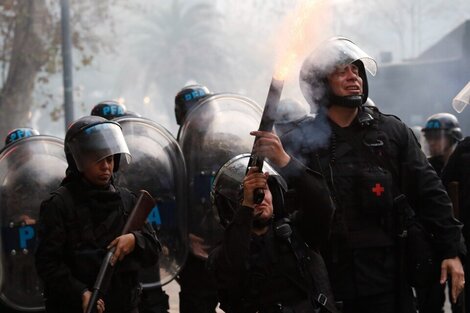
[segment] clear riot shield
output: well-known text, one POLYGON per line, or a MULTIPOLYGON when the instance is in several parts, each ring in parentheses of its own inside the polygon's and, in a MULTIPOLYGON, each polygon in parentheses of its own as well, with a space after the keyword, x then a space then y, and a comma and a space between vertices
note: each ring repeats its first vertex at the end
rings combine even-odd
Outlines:
POLYGON ((218 219, 218 213, 212 208, 210 198, 210 191, 215 174, 222 165, 233 157, 242 153, 250 153, 255 139, 248 132, 258 129, 263 109, 251 99, 235 94, 216 94, 202 99, 188 115, 180 131, 179 143, 185 157, 188 174, 189 192, 189 204, 188 221, 190 250, 194 255, 204 259, 220 239, 223 231, 218 219))
POLYGON ((188 252, 187 233, 187 214, 186 173, 183 155, 174 137, 162 126, 152 121, 143 118, 133 117, 123 117, 115 119, 121 126, 127 144, 133 160, 126 169, 117 173, 116 178, 117 185, 126 187, 135 192, 142 189, 146 190, 157 200, 157 204, 150 214, 148 221, 154 228, 162 245, 162 251, 159 258, 159 267, 145 268, 139 276, 146 289, 166 284, 176 277, 184 263, 188 252))
POLYGON ((26 311, 36 311, 44 308, 43 304, 42 289, 35 269, 34 254, 36 242, 36 223, 39 217, 40 202, 48 198, 50 193, 58 188, 61 180, 65 175, 67 164, 64 152, 63 140, 55 137, 40 135, 23 139, 14 143, 0 153, 0 201, 2 236, 1 245, 1 292, 0 297, 3 304, 15 310, 26 311))
POLYGON ((470 102, 470 82, 468 82, 466 86, 455 96, 452 102, 452 105, 456 112, 461 113, 470 102))

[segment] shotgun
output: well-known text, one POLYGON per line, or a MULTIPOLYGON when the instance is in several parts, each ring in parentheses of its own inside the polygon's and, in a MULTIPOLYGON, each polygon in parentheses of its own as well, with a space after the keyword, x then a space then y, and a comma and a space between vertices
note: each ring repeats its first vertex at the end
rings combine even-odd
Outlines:
MULTIPOLYGON (((279 103, 283 87, 284 80, 279 80, 273 77, 270 85, 259 128, 259 131, 272 131, 274 125, 277 107, 279 103)), ((254 148, 258 137, 256 137, 254 143, 250 158, 248 164, 246 174, 251 167, 257 167, 259 172, 262 172, 263 165, 264 161, 264 157, 259 156, 254 152, 254 148)), ((253 197, 255 203, 258 204, 262 202, 264 198, 264 191, 261 189, 255 189, 253 197)))
MULTIPOLYGON (((155 205, 155 201, 147 191, 141 189, 138 199, 127 220, 121 233, 123 235, 133 231, 140 230, 146 222, 147 217, 155 205)), ((103 287, 103 281, 109 281, 112 275, 114 267, 112 267, 110 261, 114 253, 115 248, 114 247, 108 251, 104 258, 92 290, 92 294, 85 313, 91 313, 96 312, 96 305, 103 287)))

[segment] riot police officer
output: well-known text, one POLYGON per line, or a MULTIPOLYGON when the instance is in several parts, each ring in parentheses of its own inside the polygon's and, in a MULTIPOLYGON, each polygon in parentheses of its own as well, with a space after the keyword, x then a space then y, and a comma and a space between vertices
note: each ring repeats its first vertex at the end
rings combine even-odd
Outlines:
POLYGON ((184 87, 179 91, 175 97, 175 116, 177 124, 180 126, 177 137, 177 140, 179 140, 179 136, 181 129, 181 127, 186 119, 186 117, 189 113, 199 101, 213 94, 206 86, 197 84, 193 84, 184 87))
POLYGON ((106 100, 100 102, 93 107, 91 111, 90 115, 94 116, 98 116, 111 120, 118 117, 124 116, 127 112, 125 105, 114 100, 106 100))
POLYGON ((4 147, 0 150, 0 154, 2 152, 9 146, 14 142, 26 138, 39 135, 39 131, 33 128, 27 127, 19 127, 21 128, 16 128, 10 131, 5 138, 4 143, 4 147))
POLYGON ((41 204, 39 236, 39 243, 36 254, 36 268, 45 285, 46 311, 51 312, 82 312, 87 306, 91 295, 90 291, 94 283, 106 250, 115 247, 111 263, 116 268, 108 287, 97 303, 97 312, 138 312, 137 307, 141 290, 138 278, 138 271, 143 266, 149 266, 157 262, 160 245, 152 228, 146 224, 141 230, 122 235, 120 233, 135 202, 135 195, 126 189, 114 185, 113 174, 130 162, 130 155, 119 124, 97 116, 88 116, 75 121, 69 128, 66 135, 64 148, 68 164, 66 175, 59 188, 50 197, 41 204))
MULTIPOLYGON (((181 271, 176 279, 180 285, 179 303, 180 312, 185 313, 192 313, 196 312, 205 313, 214 312, 218 302, 215 286, 211 276, 205 266, 205 258, 200 256, 198 257, 194 255, 194 251, 200 251, 201 255, 205 254, 203 239, 190 232, 189 236, 190 244, 192 248, 181 271)), ((179 91, 175 97, 175 112, 176 122, 180 127, 178 131, 177 139, 179 142, 182 127, 185 121, 187 116, 200 100, 204 99, 212 94, 206 86, 195 84, 186 86, 179 91)))
MULTIPOLYGON (((22 127, 20 128, 16 128, 10 131, 5 138, 4 144, 5 143, 4 147, 0 150, 0 154, 14 143, 29 137, 34 136, 38 136, 41 134, 37 130, 32 128, 26 127, 22 127)), ((21 222, 25 224, 36 224, 36 220, 31 216, 35 215, 30 212, 22 212, 14 218, 17 222, 21 222)), ((26 161, 31 156, 25 155, 22 160, 14 160, 14 161, 19 163, 22 161, 26 161)), ((21 186, 14 186, 19 190, 21 186)), ((14 205, 10 205, 11 208, 15 207, 14 205)))
MULTIPOLYGON (((226 226, 222 243, 211 253, 208 263, 215 274, 218 285, 221 307, 226 313, 257 312, 263 313, 274 312, 337 312, 329 285, 326 268, 318 251, 319 247, 328 236, 330 224, 334 209, 325 181, 320 174, 310 171, 297 161, 289 158, 277 139, 276 153, 255 150, 260 154, 268 155, 288 178, 291 186, 297 186, 299 192, 296 205, 291 207, 285 201, 287 182, 268 164, 263 165, 266 173, 260 173, 257 168, 251 168, 245 176, 249 154, 238 156, 227 162, 219 171, 215 179, 212 193, 213 203, 217 208, 221 222, 226 226), (264 197, 261 203, 256 204, 253 197, 255 189, 264 190, 264 197)), ((258 132, 261 140, 278 138, 275 134, 258 132)))
POLYGON ((41 285, 35 269, 33 252, 36 246, 37 232, 37 223, 40 203, 60 182, 66 167, 65 156, 63 152, 63 140, 52 136, 42 135, 35 129, 26 127, 12 129, 5 138, 5 145, 0 152, 0 197, 2 257, 1 262, 1 283, 3 287, 1 291, 0 312, 17 312, 21 310, 31 310, 38 311, 44 308, 41 285))
POLYGON ((422 130, 429 156, 429 161, 439 175, 441 174, 442 170, 455 148, 458 142, 462 140, 463 136, 460 127, 459 123, 455 115, 448 113, 438 113, 429 117, 426 122, 425 126, 422 130))
MULTIPOLYGON (((464 137, 458 144, 448 161, 442 172, 442 179, 444 184, 449 188, 452 183, 457 183, 457 193, 456 197, 458 204, 458 212, 457 217, 464 223, 463 231, 467 252, 465 279, 470 281, 470 270, 468 270, 469 262, 468 251, 470 251, 470 197, 468 196, 470 193, 470 169, 468 165, 470 162, 470 137, 464 137)), ((470 288, 465 288, 464 293, 464 300, 466 312, 470 312, 470 288)))
MULTIPOLYGON (((428 154, 428 160, 440 177, 443 169, 447 163, 457 144, 463 137, 457 118, 453 115, 449 113, 438 113, 429 117, 421 131, 424 137, 425 145, 425 149, 428 154)), ((442 313, 445 300, 445 284, 441 285, 438 281, 433 284, 422 288, 416 288, 419 311, 426 313, 442 313)), ((457 313, 463 311, 461 296, 456 303, 452 303, 452 312, 457 313)))
POLYGON ((128 110, 125 105, 115 100, 105 100, 95 105, 91 110, 90 115, 95 116, 100 116, 109 120, 112 120, 121 117, 127 116, 138 117, 142 116, 138 113, 128 110))
POLYGON ((246 130, 257 128, 260 122, 262 111, 261 107, 251 99, 236 94, 226 93, 208 94, 207 88, 200 86, 187 86, 175 97, 175 111, 178 121, 182 122, 178 134, 178 142, 184 155, 188 179, 188 223, 190 252, 178 280, 181 286, 180 301, 180 312, 214 312, 218 301, 215 283, 204 265, 209 253, 218 243, 223 235, 223 229, 219 222, 217 213, 211 205, 210 200, 210 191, 215 174, 222 165, 236 155, 250 151, 253 145, 253 139, 246 130), (197 102, 193 101, 195 97, 203 95, 197 102), (178 114, 185 111, 183 115, 178 114))
POLYGON ((451 204, 439 178, 427 161, 410 129, 396 117, 381 113, 377 108, 363 105, 368 97, 367 71, 374 76, 377 68, 374 60, 350 40, 340 37, 335 37, 323 43, 306 58, 300 71, 300 88, 312 110, 318 110, 316 118, 300 125, 297 131, 281 138, 286 150, 313 170, 320 172, 326 179, 336 206, 331 235, 323 251, 336 300, 342 302, 344 312, 409 312, 412 308, 411 289, 407 286, 400 260, 403 253, 397 239, 399 205, 405 205, 405 198, 428 231, 433 231, 442 271, 440 279, 442 284, 450 274, 453 278, 452 295, 454 301, 463 287, 463 271, 459 256, 460 223, 453 218, 451 204))
MULTIPOLYGON (((141 301, 139 305, 139 313, 157 313, 168 312, 169 306, 169 298, 161 286, 150 288, 144 288, 142 290, 141 301)), ((99 103, 92 108, 91 115, 100 116, 109 120, 115 120, 124 117, 132 116, 133 117, 140 117, 139 113, 128 111, 124 105, 114 100, 107 100, 99 103)), ((143 180, 141 176, 139 180, 143 180)), ((154 274, 158 275, 159 273, 154 274)))

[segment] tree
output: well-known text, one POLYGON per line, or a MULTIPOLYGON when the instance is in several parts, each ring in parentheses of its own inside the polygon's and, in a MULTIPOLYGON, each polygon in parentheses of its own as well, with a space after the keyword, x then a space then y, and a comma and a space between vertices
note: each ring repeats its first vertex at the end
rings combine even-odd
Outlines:
POLYGON ((211 85, 215 84, 222 69, 226 68, 229 61, 229 56, 222 44, 220 28, 221 21, 220 16, 212 4, 206 3, 200 3, 192 5, 188 5, 178 0, 172 0, 170 5, 148 8, 142 8, 138 13, 141 22, 138 28, 138 32, 134 37, 135 55, 144 60, 145 69, 143 83, 144 92, 151 88, 157 89, 162 99, 173 99, 176 93, 190 79, 206 85, 211 89, 211 85))
POLYGON ((2 139, 10 129, 15 127, 26 126, 32 101, 32 95, 38 71, 47 63, 50 53, 47 48, 51 45, 50 38, 44 37, 44 33, 50 34, 54 32, 54 27, 52 23, 52 17, 44 1, 6 1, 1 4, 4 9, 2 13, 2 33, 4 37, 1 56, 2 66, 2 79, 2 88, 0 94, 0 135, 2 139))
MULTIPOLYGON (((49 0, 39 1, 17 0, 0 0, 0 32, 2 36, 0 43, 0 67, 1 71, 0 84, 0 135, 3 139, 8 131, 17 127, 29 126, 34 106, 33 92, 38 82, 44 84, 48 82, 48 76, 61 70, 60 48, 60 18, 58 1, 49 0)), ((82 66, 90 64, 93 54, 106 44, 93 37, 93 23, 104 17, 111 0, 102 1, 96 6, 92 0, 74 0, 72 4, 72 13, 73 45, 80 53, 81 59, 76 62, 82 66), (88 14, 88 18, 85 22, 84 17, 89 10, 95 14, 88 14)))

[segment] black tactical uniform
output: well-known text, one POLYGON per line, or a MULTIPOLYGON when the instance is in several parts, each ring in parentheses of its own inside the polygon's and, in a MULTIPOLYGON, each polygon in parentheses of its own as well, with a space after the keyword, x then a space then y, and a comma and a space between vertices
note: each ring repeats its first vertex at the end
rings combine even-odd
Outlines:
MULTIPOLYGON (((458 182, 459 220, 463 222, 464 225, 463 230, 463 234, 466 244, 467 252, 465 277, 466 281, 470 281, 470 272, 468 269, 468 252, 470 248, 470 196, 470 146, 470 137, 465 137, 458 145, 453 153, 450 157, 443 171, 442 176, 443 183, 447 186, 452 182, 458 182)), ((466 287, 465 290, 465 302, 467 310, 470 306, 470 288, 466 287)))
POLYGON ((460 214, 459 219, 464 223, 463 234, 467 243, 470 242, 470 196, 469 198, 470 190, 470 137, 465 137, 458 145, 449 160, 442 173, 442 179, 445 185, 448 185, 449 183, 454 181, 459 183, 459 208, 460 214))
POLYGON ((426 145, 429 146, 429 161, 439 176, 441 176, 444 167, 453 149, 463 138, 458 119, 455 115, 448 113, 439 113, 431 115, 427 120, 426 125, 421 130, 425 140, 426 145))
POLYGON ((306 121, 297 129, 281 138, 287 152, 302 159, 309 168, 321 172, 327 180, 337 207, 332 228, 332 234, 324 255, 336 300, 343 301, 349 312, 400 312, 394 306, 398 290, 402 283, 397 281, 398 273, 397 262, 395 218, 393 199, 400 193, 405 193, 423 224, 434 236, 439 259, 453 258, 459 254, 460 223, 453 218, 451 203, 439 178, 427 161, 410 129, 396 117, 383 114, 373 107, 363 108, 349 127, 341 128, 325 116, 322 110, 315 120, 311 119, 306 121), (332 133, 327 147, 319 150, 307 140, 298 145, 293 144, 308 134, 317 134, 324 130, 324 120, 331 127, 332 133))
MULTIPOLYGON (((441 285, 439 281, 435 281, 432 285, 421 288, 416 288, 417 305, 421 313, 444 313, 444 304, 446 299, 445 294, 445 289, 447 285, 451 288, 451 283, 441 285)), ((433 156, 428 158, 429 162, 438 175, 440 175, 444 167, 444 160, 442 156, 433 156)), ((448 290, 450 296, 451 289, 448 290)), ((454 308, 455 304, 452 304, 452 308, 454 308)), ((460 311, 453 311, 454 313, 460 311)))
MULTIPOLYGON (((177 280, 180 286, 179 300, 180 312, 185 313, 214 313, 218 303, 216 289, 214 280, 208 271, 205 265, 206 260, 197 256, 190 250, 184 265, 178 275, 177 280)), ((186 117, 202 99, 206 98, 212 94, 207 87, 197 84, 183 87, 175 97, 175 115, 177 123, 180 127, 177 135, 177 139, 180 144, 180 134, 186 117)), ((190 215, 189 222, 190 234, 198 233, 198 226, 192 224, 193 219, 190 215)), ((190 208, 189 214, 194 214, 194 211, 202 210, 205 208, 194 205, 190 208)), ((199 188, 204 189, 205 186, 200 183, 190 188, 199 188)))
MULTIPOLYGON (((463 137, 457 117, 449 113, 438 113, 430 116, 427 120, 425 125, 421 130, 425 140, 425 144, 428 148, 429 156, 428 160, 437 173, 440 177, 450 155, 457 144, 463 137)), ((417 300, 419 311, 423 313, 444 313, 445 293, 446 285, 449 287, 449 298, 451 298, 451 280, 446 284, 440 284, 440 282, 436 282, 432 285, 421 288, 416 288, 417 300)), ((463 312, 462 298, 463 294, 461 295, 456 303, 451 303, 452 313, 458 313, 463 312)), ((448 188, 447 184, 443 185, 448 188)))
MULTIPOLYGON (((396 117, 380 113, 374 106, 365 106, 369 91, 367 72, 374 76, 378 69, 375 60, 350 40, 343 37, 334 37, 319 45, 304 61, 299 75, 300 89, 313 110, 319 110, 315 119, 307 119, 295 130, 281 138, 287 152, 301 159, 309 168, 321 172, 327 180, 336 206, 331 237, 325 248, 324 255, 336 300, 343 302, 343 312, 383 312, 410 312, 414 310, 407 279, 429 277, 435 281, 439 280, 439 264, 442 260, 456 257, 459 253, 460 223, 453 218, 450 200, 439 178, 428 162, 411 130, 396 117), (424 240, 408 251, 414 241, 402 239, 408 230, 414 231, 418 226, 408 227, 413 211, 424 236, 431 233, 437 257, 432 263, 432 255, 423 263, 410 257, 418 258, 432 249, 422 249, 424 240), (422 269, 424 264, 433 264, 429 268, 434 275, 418 275, 416 264, 422 269), (414 265, 408 267, 409 273, 404 270, 407 260, 414 265)), ((463 279, 459 260, 448 261, 446 270, 453 271, 460 287, 463 279)), ((421 279, 423 285, 428 283, 421 279)))
MULTIPOLYGON (((65 141, 65 151, 68 164, 67 175, 53 195, 41 204, 38 234, 39 243, 37 249, 35 262, 38 274, 43 281, 47 312, 82 312, 82 293, 92 289, 108 246, 115 238, 119 237, 131 210, 135 203, 135 196, 126 189, 114 186, 111 179, 104 185, 92 185, 84 177, 83 172, 85 167, 108 156, 114 156, 114 173, 128 158, 129 152, 118 124, 99 117, 83 117, 75 122, 68 130, 65 141)), ((104 283, 101 296, 105 303, 106 312, 129 313, 138 312, 137 307, 140 294, 140 285, 138 279, 138 270, 143 266, 149 266, 157 262, 160 245, 152 228, 146 224, 141 230, 132 232, 135 237, 134 250, 115 265, 115 272, 110 281, 104 283)))
POLYGON ((436 157, 432 157, 428 158, 429 163, 431 164, 433 168, 439 176, 441 174, 444 167, 444 162, 443 158, 439 156, 434 156, 436 157))
MULTIPOLYGON (((125 223, 127 217, 135 202, 135 196, 125 189, 116 189, 112 184, 105 189, 95 188, 82 180, 78 179, 65 185, 44 202, 41 207, 39 236, 40 241, 36 255, 36 264, 39 275, 43 279, 45 286, 46 309, 50 312, 82 312, 81 296, 84 290, 91 289, 95 281, 108 244, 118 236, 125 223)), ((148 266, 155 263, 158 253, 158 247, 153 231, 147 227, 143 231, 135 232, 136 240, 135 250, 117 265, 108 292, 104 298, 107 312, 132 312, 138 303, 140 289, 137 274, 141 266, 148 266)))
MULTIPOLYGON (((139 313, 167 313, 169 309, 169 297, 163 290, 161 286, 157 287, 151 288, 145 288, 142 290, 141 301, 139 305, 139 313)), ((106 100, 100 102, 93 107, 90 113, 93 116, 99 116, 111 120, 115 120, 118 118, 125 116, 140 117, 140 114, 127 110, 125 105, 114 100, 106 100)), ((159 268, 155 268, 155 275, 159 277, 159 268)), ((139 177, 139 182, 144 181, 143 177, 139 177)), ((141 276, 148 274, 146 273, 141 273, 141 276)), ((138 165, 142 165, 141 161, 138 165)), ((161 240, 160 233, 159 236, 161 240)))
MULTIPOLYGON (((227 226, 222 243, 209 256, 209 265, 214 271, 218 286, 221 308, 227 313, 240 312, 248 313, 253 312, 337 312, 331 292, 325 265, 318 251, 319 246, 328 236, 330 222, 334 209, 323 179, 320 175, 306 168, 297 161, 293 159, 282 171, 289 180, 290 185, 299 187, 297 200, 293 204, 297 210, 287 218, 282 218, 286 209, 283 199, 284 193, 281 189, 275 192, 278 181, 271 175, 268 180, 269 188, 273 194, 274 220, 265 234, 259 236, 252 233, 254 219, 253 208, 241 206, 236 212, 231 223, 227 226), (290 226, 292 233, 285 231, 286 224, 290 226)), ((218 208, 220 214, 222 208, 218 208)))

